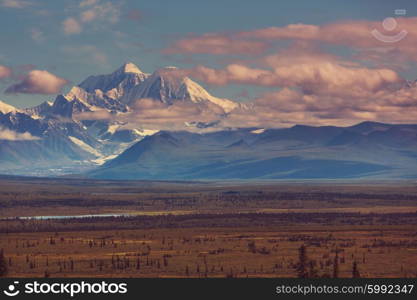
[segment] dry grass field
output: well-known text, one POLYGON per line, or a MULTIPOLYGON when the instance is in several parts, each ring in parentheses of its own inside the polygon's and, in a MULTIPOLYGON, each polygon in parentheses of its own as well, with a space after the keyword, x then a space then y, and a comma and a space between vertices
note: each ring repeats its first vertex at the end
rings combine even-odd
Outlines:
POLYGON ((304 244, 307 254, 307 266, 310 277, 352 277, 352 264, 356 263, 361 277, 417 277, 417 186, 412 184, 315 184, 271 183, 243 184, 140 182, 99 182, 76 180, 33 180, 3 179, 0 183, 0 247, 4 252, 9 277, 237 277, 297 277, 299 264, 299 249, 304 244), (27 219, 15 217, 52 216, 77 216, 81 214, 110 214, 115 216, 81 218, 27 219))

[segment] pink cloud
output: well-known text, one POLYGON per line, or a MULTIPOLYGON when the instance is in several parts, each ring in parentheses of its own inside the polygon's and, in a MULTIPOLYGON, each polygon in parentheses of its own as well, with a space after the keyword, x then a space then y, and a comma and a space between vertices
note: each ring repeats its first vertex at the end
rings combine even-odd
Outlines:
POLYGON ((172 104, 167 104, 155 99, 142 98, 137 100, 131 107, 131 111, 127 113, 114 115, 103 110, 99 110, 91 112, 86 112, 76 115, 75 118, 81 120, 105 120, 129 123, 132 128, 145 127, 150 129, 165 130, 182 130, 187 128, 186 122, 192 122, 196 121, 203 122, 210 122, 220 119, 218 118, 225 113, 215 105, 210 103, 193 103, 179 101, 172 104))
POLYGON ((237 64, 232 64, 227 66, 223 69, 214 69, 203 66, 198 66, 188 70, 183 71, 189 75, 207 83, 215 85, 238 84, 247 84, 270 87, 297 87, 308 93, 325 94, 331 94, 336 95, 340 94, 359 95, 363 92, 374 92, 381 89, 389 88, 391 85, 398 84, 404 81, 395 71, 388 69, 373 69, 362 67, 348 66, 335 62, 311 61, 313 62, 279 66, 269 70, 264 69, 254 68, 237 64))
POLYGON ((0 66, 0 80, 3 79, 8 78, 12 76, 12 70, 8 67, 1 65, 0 66))
POLYGON ((59 93, 64 86, 69 83, 68 81, 49 72, 44 70, 32 70, 26 75, 24 77, 21 82, 12 85, 6 89, 5 93, 16 93, 39 94, 55 94, 59 93))
POLYGON ((176 42, 168 48, 163 51, 166 53, 206 53, 218 55, 229 54, 248 54, 255 55, 263 53, 271 47, 274 47, 274 41, 290 40, 295 41, 302 41, 311 43, 315 42, 346 46, 361 51, 365 49, 369 51, 377 50, 381 48, 385 48, 394 49, 398 54, 402 55, 405 59, 417 61, 417 53, 415 50, 417 47, 417 17, 413 17, 407 18, 404 17, 400 18, 396 18, 397 26, 393 31, 388 31, 383 28, 381 21, 349 21, 326 24, 321 26, 306 24, 291 24, 281 27, 272 27, 249 31, 230 33, 208 33, 203 35, 190 37, 182 39, 176 42), (378 30, 383 35, 392 36, 404 30, 408 33, 403 39, 395 43, 386 43, 375 38, 371 33, 374 29, 378 30))
MULTIPOLYGON (((327 24, 321 26, 304 24, 292 24, 282 27, 271 27, 257 30, 235 33, 238 38, 266 40, 300 40, 325 42, 332 44, 361 47, 376 47, 388 44, 373 37, 371 32, 376 29, 385 34, 393 35, 397 32, 387 32, 382 26, 381 21, 348 21, 342 22, 327 24)), ((417 31, 417 16, 410 18, 396 18, 397 24, 397 31, 405 30, 409 33, 406 38, 394 44, 390 44, 390 46, 396 46, 400 47, 405 46, 415 45, 417 38, 415 35, 417 31)))
POLYGON ((100 1, 98 0, 84 0, 80 2, 79 7, 82 7, 91 6, 96 4, 100 1))
POLYGON ((143 16, 141 11, 136 9, 133 9, 129 11, 126 16, 129 20, 135 21, 137 22, 142 20, 143 16))
POLYGON ((88 112, 83 112, 79 113, 74 117, 78 120, 115 120, 116 116, 112 114, 106 110, 94 110, 96 111, 88 112))
POLYGON ((30 2, 21 0, 2 0, 1 2, 1 6, 8 8, 10 8, 21 9, 29 6, 32 5, 30 2))
POLYGON ((67 35, 77 34, 81 33, 82 29, 82 27, 80 23, 74 18, 70 17, 72 18, 68 18, 62 22, 64 33, 67 35))
POLYGON ((348 61, 337 56, 321 52, 302 43, 297 44, 279 52, 250 61, 251 64, 256 64, 262 67, 256 67, 245 65, 243 61, 238 64, 230 64, 222 68, 215 69, 204 66, 197 66, 190 69, 177 71, 212 85, 242 84, 269 87, 277 87, 277 91, 264 93, 245 105, 234 110, 222 122, 222 126, 232 126, 278 127, 299 124, 322 125, 350 125, 366 120, 401 123, 414 123, 417 112, 417 84, 407 86, 406 81, 394 70, 382 67, 378 68, 365 67, 356 62, 348 61))
POLYGON ((222 123, 223 126, 240 126, 273 127, 289 126, 297 124, 322 125, 339 125, 343 126, 350 125, 363 121, 375 121, 397 123, 415 123, 417 115, 417 84, 410 86, 404 86, 395 90, 383 90, 373 93, 365 93, 360 97, 355 97, 306 94, 296 89, 284 88, 279 91, 265 93, 253 101, 250 106, 234 110, 222 123))
POLYGON ((219 34, 206 34, 201 36, 191 37, 183 39, 177 41, 167 49, 163 50, 163 53, 168 54, 176 54, 180 53, 194 54, 198 53, 219 55, 228 54, 259 54, 266 51, 269 43, 265 41, 258 41, 239 39, 219 34))
POLYGON ((39 138, 40 137, 33 136, 28 132, 20 133, 10 130, 9 129, 0 127, 0 140, 17 141, 18 141, 38 140, 39 138))

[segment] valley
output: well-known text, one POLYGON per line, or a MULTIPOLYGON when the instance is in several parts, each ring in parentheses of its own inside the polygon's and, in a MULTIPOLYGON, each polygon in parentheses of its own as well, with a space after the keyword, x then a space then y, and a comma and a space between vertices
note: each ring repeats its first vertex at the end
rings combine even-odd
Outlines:
POLYGON ((352 277, 352 266, 356 263, 362 277, 415 277, 417 242, 417 187, 412 181, 380 182, 266 181, 262 182, 216 181, 101 181, 85 179, 54 179, 3 177, 0 181, 0 244, 9 265, 9 277, 198 277, 297 277, 296 267, 300 248, 303 244, 314 267, 314 276, 332 277, 336 251, 338 255, 338 277, 352 277))

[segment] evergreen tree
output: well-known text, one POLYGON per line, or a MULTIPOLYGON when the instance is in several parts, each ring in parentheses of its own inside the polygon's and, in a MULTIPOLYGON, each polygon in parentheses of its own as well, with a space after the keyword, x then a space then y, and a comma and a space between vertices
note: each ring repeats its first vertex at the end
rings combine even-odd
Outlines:
POLYGON ((138 270, 140 270, 140 258, 137 259, 136 268, 138 270))
POLYGON ((353 262, 352 271, 352 277, 355 278, 359 278, 361 277, 360 274, 357 264, 357 262, 355 261, 353 262))
POLYGON ((298 251, 299 251, 299 260, 297 266, 297 274, 298 278, 308 278, 308 262, 307 251, 305 245, 301 245, 298 251))
POLYGON ((0 252, 0 277, 4 277, 6 276, 8 272, 8 268, 6 258, 5 258, 3 249, 1 249, 0 252))
POLYGON ((336 250, 333 266, 333 278, 338 278, 339 274, 339 265, 338 250, 336 250))
POLYGON ((315 262, 314 261, 310 261, 309 264, 309 273, 308 277, 312 278, 316 278, 318 277, 318 273, 315 266, 315 262))

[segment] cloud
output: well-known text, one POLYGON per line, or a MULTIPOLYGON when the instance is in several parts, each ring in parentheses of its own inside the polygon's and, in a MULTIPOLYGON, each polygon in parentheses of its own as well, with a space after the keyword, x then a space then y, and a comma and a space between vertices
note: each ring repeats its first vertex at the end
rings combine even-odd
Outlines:
POLYGON ((33 40, 39 43, 43 42, 45 39, 44 35, 42 31, 36 28, 32 28, 30 31, 31 37, 33 40))
POLYGON ((88 9, 82 12, 81 11, 80 18, 81 22, 86 23, 93 22, 91 21, 97 20, 106 21, 112 23, 117 23, 119 19, 120 15, 120 11, 118 7, 114 6, 111 2, 104 2, 106 3, 102 3, 94 5, 88 9))
POLYGON ((177 70, 181 76, 188 76, 212 85, 221 85, 240 84, 271 88, 277 89, 262 93, 252 100, 232 111, 226 118, 222 118, 221 127, 279 127, 297 124, 322 125, 338 125, 345 126, 367 120, 398 123, 414 123, 417 115, 417 83, 409 84, 395 71, 389 68, 379 67, 366 67, 356 61, 352 61, 327 53, 323 53, 317 48, 303 42, 297 42, 286 49, 258 58, 241 62, 227 65, 222 68, 211 68, 201 65, 188 69, 177 70))
POLYGON ((93 5, 99 2, 99 0, 83 0, 85 1, 81 1, 79 5, 79 7, 84 7, 93 5))
POLYGON ((198 54, 198 53, 219 55, 230 54, 259 54, 264 52, 267 50, 269 43, 265 41, 259 41, 236 39, 225 35, 213 34, 206 34, 202 36, 192 37, 179 40, 169 47, 163 50, 163 53, 168 54, 198 54))
POLYGON ((12 76, 12 70, 8 67, 1 65, 0 66, 0 80, 3 79, 8 78, 12 76))
POLYGON ((224 69, 214 69, 203 66, 198 66, 188 70, 182 71, 190 76, 210 84, 216 85, 237 84, 247 84, 268 87, 298 87, 307 93, 341 95, 359 95, 363 92, 371 92, 390 87, 392 85, 401 83, 404 81, 396 72, 389 69, 373 69, 362 67, 348 67, 335 62, 326 62, 320 61, 315 62, 278 66, 273 69, 268 69, 252 68, 244 65, 236 64, 227 65, 224 69))
POLYGON ((89 10, 82 12, 80 18, 83 23, 84 21, 84 23, 93 21, 97 16, 96 12, 93 10, 89 10))
POLYGON ((137 9, 133 9, 129 11, 127 15, 126 14, 127 19, 137 22, 142 20, 143 16, 141 11, 137 9))
POLYGON ((91 112, 82 112, 75 115, 73 116, 78 120, 105 120, 109 121, 114 120, 118 117, 113 114, 112 115, 109 111, 102 109, 98 109, 91 112))
POLYGON ((289 88, 284 88, 278 91, 268 92, 261 95, 248 105, 234 110, 223 121, 222 126, 233 126, 278 127, 289 126, 297 124, 320 125, 338 125, 342 126, 351 125, 363 121, 374 121, 396 123, 415 123, 417 115, 417 84, 409 86, 403 86, 395 90, 382 90, 372 93, 365 93, 359 97, 307 94, 300 90, 289 88))
POLYGON ((70 82, 53 74, 45 70, 31 70, 28 74, 24 76, 21 82, 14 84, 7 88, 5 92, 11 94, 15 93, 38 94, 55 94, 59 93, 64 86, 70 82))
POLYGON ((261 53, 276 46, 276 42, 283 41, 298 41, 343 46, 356 51, 378 52, 381 49, 389 49, 406 60, 417 61, 417 53, 415 50, 417 47, 417 17, 401 18, 396 18, 397 27, 391 32, 384 29, 381 21, 348 21, 325 24, 320 26, 308 24, 290 24, 286 26, 278 27, 271 27, 248 31, 229 33, 208 33, 198 36, 194 36, 183 38, 164 50, 165 53, 182 53, 186 54, 201 53, 206 53, 219 55, 230 54, 249 54, 256 55, 261 53), (403 30, 409 33, 401 40, 394 43, 389 43, 376 39, 371 32, 376 29, 381 33, 388 36, 394 36, 403 30))
POLYGON ((71 35, 76 34, 80 34, 83 30, 85 24, 96 23, 100 24, 109 23, 114 24, 118 22, 121 14, 119 5, 115 5, 114 3, 110 2, 101 2, 98 0, 88 0, 80 2, 78 9, 77 7, 76 15, 69 17, 62 23, 65 34, 71 35))
POLYGON ((30 2, 21 0, 2 0, 1 5, 1 6, 9 8, 13 8, 20 9, 30 6, 31 4, 30 2))
POLYGON ((0 128, 0 140, 17 141, 24 141, 37 140, 40 138, 38 137, 33 136, 28 132, 20 133, 4 128, 0 128))
MULTIPOLYGON (((348 21, 326 24, 321 26, 306 24, 292 24, 282 27, 272 27, 249 31, 236 33, 236 36, 240 38, 260 40, 293 40, 316 41, 341 45, 367 47, 381 46, 383 43, 373 37, 371 33, 373 29, 381 29, 381 22, 377 21, 348 21)), ((396 18, 400 25, 401 29, 411 30, 409 32, 416 32, 415 26, 417 18, 396 18)))
POLYGON ((112 114, 105 110, 98 110, 91 112, 86 112, 80 113, 74 116, 77 120, 99 120, 116 121, 125 123, 129 123, 132 128, 138 127, 142 127, 150 129, 167 130, 182 130, 187 128, 185 123, 198 121, 201 122, 212 122, 221 118, 224 112, 215 105, 208 103, 192 103, 180 101, 171 104, 167 104, 155 99, 143 98, 136 101, 131 107, 131 111, 127 113, 117 114, 112 114))
POLYGON ((222 126, 255 126, 276 127, 296 124, 325 125, 348 125, 366 120, 400 123, 415 123, 417 112, 417 83, 409 84, 398 72, 411 68, 417 60, 417 17, 410 18, 397 18, 398 27, 391 32, 385 31, 379 21, 348 21, 321 25, 295 24, 279 27, 272 27, 242 32, 226 33, 211 33, 183 38, 164 50, 164 53, 177 53, 190 54, 205 53, 217 55, 238 54, 252 55, 254 57, 246 57, 216 68, 200 65, 178 71, 184 76, 189 76, 208 84, 221 86, 233 84, 249 85, 268 88, 267 92, 262 93, 244 106, 240 106, 222 120, 222 126), (374 28, 387 35, 393 35, 405 29, 408 33, 404 39, 396 43, 385 43, 373 37, 371 33, 374 28), (262 47, 252 52, 236 48, 237 42, 246 43, 261 43, 262 47), (343 58, 322 50, 334 51, 329 46, 344 47, 343 58))
POLYGON ((199 120, 200 121, 205 122, 213 120, 222 111, 215 108, 215 106, 210 106, 210 103, 190 105, 190 103, 179 101, 169 105, 153 99, 148 99, 146 98, 137 100, 133 106, 134 116, 142 122, 152 123, 177 122, 187 122, 199 120))
POLYGON ((82 28, 79 22, 75 19, 71 17, 69 18, 68 18, 62 22, 63 29, 65 34, 70 35, 74 34, 78 34, 82 32, 82 28))

